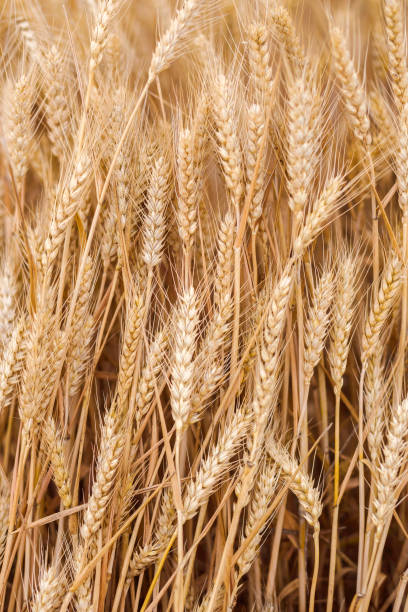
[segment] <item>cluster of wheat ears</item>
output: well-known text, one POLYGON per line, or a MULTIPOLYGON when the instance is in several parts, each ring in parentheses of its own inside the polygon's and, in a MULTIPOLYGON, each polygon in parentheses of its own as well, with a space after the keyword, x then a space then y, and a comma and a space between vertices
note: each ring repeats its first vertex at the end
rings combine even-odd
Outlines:
POLYGON ((0 5, 0 66, 0 610, 122 611, 339 610, 408 611, 408 375, 408 67, 404 0, 319 1, 236 0, 82 0, 4 0, 0 5))

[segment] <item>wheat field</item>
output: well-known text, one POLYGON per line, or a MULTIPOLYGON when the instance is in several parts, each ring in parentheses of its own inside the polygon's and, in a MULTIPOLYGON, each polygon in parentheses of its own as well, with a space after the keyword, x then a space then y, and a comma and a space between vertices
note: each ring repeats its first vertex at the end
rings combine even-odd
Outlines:
POLYGON ((1 0, 0 15, 0 610, 15 611, 252 611, 408 611, 408 97, 407 12, 404 0, 149 0, 1 0))

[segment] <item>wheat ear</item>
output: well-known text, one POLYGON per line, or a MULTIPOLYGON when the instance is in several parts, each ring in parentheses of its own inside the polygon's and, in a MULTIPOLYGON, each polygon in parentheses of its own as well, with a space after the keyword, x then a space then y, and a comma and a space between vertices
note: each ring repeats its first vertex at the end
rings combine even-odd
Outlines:
POLYGON ((64 574, 58 573, 57 570, 54 566, 51 566, 42 572, 31 608, 32 612, 53 612, 60 609, 66 589, 65 578, 64 574))
POLYGON ((387 263, 383 273, 377 297, 373 298, 370 310, 366 319, 362 341, 362 352, 361 357, 363 368, 365 368, 368 360, 380 339, 381 333, 390 314, 392 307, 400 292, 402 278, 401 275, 401 263, 398 257, 393 255, 387 263))
POLYGON ((370 123, 366 96, 355 69, 348 50, 343 34, 339 28, 331 24, 330 27, 330 32, 336 76, 338 80, 343 97, 344 103, 348 113, 348 117, 355 136, 367 149, 371 143, 370 123))
POLYGON ((315 289, 307 320, 305 325, 304 352, 304 381, 305 387, 309 386, 313 373, 314 369, 319 361, 324 345, 330 321, 331 311, 331 304, 333 299, 334 289, 334 279, 332 270, 328 270, 323 272, 315 289))
POLYGON ((395 97, 398 106, 401 110, 408 102, 408 74, 406 58, 406 44, 403 26, 404 22, 403 7, 401 0, 384 0, 383 3, 388 52, 388 62, 392 79, 392 83, 395 97))
POLYGON ((54 480, 60 497, 62 502, 66 508, 70 507, 72 502, 70 477, 67 471, 63 437, 61 433, 57 428, 56 424, 53 418, 49 417, 44 424, 43 435, 45 440, 46 446, 49 451, 54 480))

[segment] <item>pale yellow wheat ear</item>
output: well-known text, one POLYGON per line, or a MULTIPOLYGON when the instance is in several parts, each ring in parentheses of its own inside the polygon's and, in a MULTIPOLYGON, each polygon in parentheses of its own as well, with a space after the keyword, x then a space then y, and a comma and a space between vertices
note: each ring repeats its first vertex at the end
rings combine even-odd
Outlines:
POLYGON ((341 389, 343 381, 343 376, 346 368, 350 344, 350 338, 355 306, 357 279, 357 263, 356 259, 352 253, 345 253, 338 262, 336 277, 336 292, 333 304, 333 322, 331 332, 331 340, 329 352, 329 357, 330 369, 335 393, 339 393, 341 389))
POLYGON ((191 399, 193 387, 194 355, 197 334, 198 316, 197 297, 194 289, 190 286, 180 297, 179 306, 175 317, 174 338, 174 358, 173 365, 171 369, 171 405, 173 418, 178 432, 182 431, 188 421, 191 410, 191 399))
POLYGON ((174 506, 174 501, 171 494, 167 491, 165 491, 161 505, 160 513, 157 519, 157 523, 155 526, 155 533, 153 541, 137 548, 134 553, 130 561, 128 573, 128 579, 141 573, 146 568, 157 561, 166 548, 171 536, 174 531, 176 519, 176 514, 174 506))
POLYGON ((194 32, 200 29, 212 14, 218 0, 210 0, 207 3, 202 0, 185 0, 172 19, 168 28, 161 37, 158 42, 154 51, 149 68, 149 81, 151 81, 174 61, 180 54, 182 50, 189 42, 194 32))
POLYGON ((168 202, 170 187, 169 179, 170 169, 168 161, 163 155, 155 161, 152 169, 148 194, 148 205, 144 221, 143 235, 143 244, 142 257, 149 269, 152 269, 160 263, 163 254, 166 226, 166 210, 168 202))
POLYGON ((33 601, 30 609, 34 612, 51 612, 58 609, 61 605, 66 591, 66 578, 64 574, 59 572, 56 567, 50 565, 47 569, 43 568, 33 601))
POLYGON ((250 422, 249 415, 246 410, 242 408, 234 414, 231 420, 225 427, 224 431, 220 433, 218 439, 212 446, 206 458, 201 461, 199 468, 195 476, 186 487, 183 499, 183 520, 186 521, 194 517, 200 508, 208 499, 219 484, 222 477, 225 472, 229 468, 232 458, 239 448, 248 430, 250 422))
POLYGON ((33 124, 32 120, 33 100, 33 92, 31 78, 31 74, 23 74, 13 82, 9 82, 3 101, 3 115, 6 143, 12 169, 16 184, 17 189, 21 190, 22 182, 27 172, 29 165, 30 152, 33 144, 33 124))
POLYGON ((257 103, 261 102, 264 97, 268 96, 272 89, 272 71, 268 37, 268 30, 264 23, 256 22, 250 24, 248 28, 248 58, 250 73, 250 77, 253 82, 257 103))
POLYGON ((330 322, 331 314, 331 308, 334 292, 334 282, 333 271, 330 269, 323 271, 319 280, 315 285, 311 303, 308 312, 305 324, 304 351, 304 369, 305 385, 307 388, 310 384, 314 369, 318 363, 323 349, 330 322))
POLYGON ((260 219, 262 215, 266 185, 266 147, 263 147, 263 151, 260 163, 258 163, 258 153, 263 145, 263 140, 266 127, 266 119, 265 114, 262 108, 259 104, 251 104, 247 110, 248 124, 245 158, 247 183, 246 186, 246 197, 250 197, 252 184, 255 179, 254 187, 252 190, 251 202, 248 219, 253 235, 257 232, 260 219))
POLYGON ((304 52, 302 45, 298 36, 292 19, 286 8, 277 3, 267 14, 268 18, 273 30, 276 34, 277 39, 284 50, 289 61, 291 69, 296 76, 300 76, 305 68, 306 61, 304 52))
POLYGON ((297 497, 306 521, 315 529, 319 530, 320 526, 319 521, 323 508, 321 500, 321 493, 315 486, 311 478, 297 462, 280 443, 270 438, 267 444, 267 451, 280 468, 282 475, 287 482, 289 488, 297 497))
POLYGON ((48 131, 48 135, 52 145, 52 151, 62 162, 66 155, 68 146, 72 138, 69 99, 67 99, 69 94, 66 79, 66 64, 62 55, 57 45, 53 44, 47 52, 45 56, 45 60, 42 64, 44 73, 45 89, 45 106, 48 131))
POLYGON ((373 355, 368 359, 367 368, 364 384, 364 407, 369 429, 367 436, 367 440, 372 466, 375 471, 378 467, 379 461, 381 454, 381 448, 384 432, 386 409, 388 401, 388 393, 385 392, 386 380, 384 374, 384 369, 381 362, 381 351, 377 354, 373 355))
POLYGON ((407 444, 406 435, 408 420, 408 400, 405 399, 400 405, 391 408, 390 417, 387 424, 387 438, 382 447, 381 457, 378 465, 377 486, 377 490, 373 505, 373 521, 379 532, 384 526, 387 518, 394 508, 397 500, 395 496, 399 482, 399 472, 407 452, 407 444))
POLYGON ((83 540, 87 543, 90 539, 99 529, 105 516, 108 504, 111 498, 118 468, 123 449, 124 443, 123 433, 120 426, 120 421, 117 414, 114 412, 106 414, 103 425, 97 463, 95 473, 95 479, 92 486, 92 492, 87 504, 80 530, 83 540))
POLYGON ((53 417, 49 417, 45 423, 43 431, 43 435, 46 449, 49 453, 53 476, 57 489, 62 502, 66 508, 70 507, 72 502, 70 478, 66 467, 67 463, 64 450, 64 439, 62 434, 58 429, 53 417))
POLYGON ((383 273, 377 297, 373 297, 372 303, 365 322, 364 330, 362 340, 362 352, 361 357, 363 368, 367 367, 368 360, 375 350, 385 326, 395 300, 398 298, 401 286, 402 278, 401 273, 402 269, 400 259, 394 255, 391 255, 389 260, 386 264, 383 273))
POLYGON ((243 193, 243 168, 242 153, 238 130, 238 120, 237 111, 234 102, 234 85, 230 76, 226 74, 219 68, 214 78, 212 93, 212 113, 214 120, 216 130, 215 134, 218 147, 218 152, 225 182, 233 209, 238 217, 241 200, 243 193))
POLYGON ((316 99, 317 93, 311 86, 310 81, 303 76, 291 83, 288 90, 287 107, 287 169, 288 179, 287 186, 289 194, 289 206, 293 213, 298 226, 303 219, 310 196, 314 172, 319 160, 319 110, 316 114, 316 99))
POLYGON ((89 183, 92 167, 88 152, 85 149, 80 155, 72 170, 71 174, 57 195, 48 236, 45 240, 41 263, 44 269, 44 273, 49 272, 56 259, 65 239, 65 232, 67 228, 71 223, 74 217, 78 212, 81 204, 86 196, 87 189, 89 188, 89 183))
POLYGON ((347 116, 354 134, 356 138, 360 141, 365 148, 369 147, 372 140, 366 95, 354 66, 343 34, 339 27, 330 22, 330 33, 336 78, 337 78, 347 112, 347 116))
POLYGON ((344 178, 339 175, 327 181, 319 196, 315 201, 310 212, 305 218, 300 227, 299 233, 294 242, 293 249, 295 257, 300 257, 308 246, 314 241, 323 228, 328 219, 333 212, 342 192, 344 185, 344 178))
MULTIPOLYGON (((244 532, 242 536, 242 542, 251 535, 252 531, 257 528, 257 523, 266 513, 276 491, 278 482, 279 470, 276 464, 271 461, 266 460, 264 465, 261 467, 257 476, 255 487, 252 493, 245 523, 244 532)), ((256 556, 258 547, 260 546, 262 536, 265 526, 263 526, 256 534, 242 555, 238 560, 238 580, 248 572, 256 556)))
POLYGON ((391 76, 395 99, 399 110, 408 103, 408 73, 406 57, 406 36, 404 32, 404 3, 400 0, 383 0, 383 8, 387 41, 388 55, 388 66, 391 76))

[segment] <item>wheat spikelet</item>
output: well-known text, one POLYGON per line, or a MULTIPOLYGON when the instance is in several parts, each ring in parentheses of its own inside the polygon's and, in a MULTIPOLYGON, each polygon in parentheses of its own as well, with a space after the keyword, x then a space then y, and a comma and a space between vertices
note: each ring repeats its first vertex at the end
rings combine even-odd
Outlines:
POLYGON ((47 84, 45 95, 45 105, 48 131, 48 135, 52 145, 52 152, 62 161, 65 155, 71 132, 70 111, 67 101, 67 92, 65 84, 64 70, 65 68, 63 60, 57 46, 54 44, 50 48, 45 57, 45 76, 47 84))
POLYGON ((186 521, 194 517, 198 510, 207 500, 213 492, 225 472, 229 467, 232 457, 239 447, 247 431, 249 424, 249 420, 248 415, 245 409, 240 409, 233 416, 229 424, 226 425, 225 429, 219 436, 218 440, 212 447, 207 457, 202 461, 195 477, 187 486, 183 499, 183 520, 186 521))
POLYGON ((28 49, 33 59, 40 63, 43 58, 41 50, 38 43, 39 43, 37 34, 34 31, 31 24, 28 19, 21 15, 17 15, 15 24, 19 31, 25 47, 28 49))
POLYGON ((385 397, 383 396, 384 380, 383 369, 378 355, 371 355, 368 360, 366 373, 364 383, 365 411, 367 420, 369 424, 367 439, 372 465, 376 468, 379 462, 383 437, 385 421, 385 397))
POLYGON ((237 212, 239 207, 243 191, 243 185, 242 154, 238 136, 236 129, 236 123, 235 110, 233 104, 234 97, 232 85, 228 77, 223 72, 218 71, 214 84, 214 90, 212 98, 212 110, 216 127, 216 136, 218 147, 218 151, 226 185, 230 195, 232 205, 237 212))
POLYGON ((141 420, 148 410, 154 395, 155 389, 160 372, 163 365, 164 357, 168 342, 168 331, 164 328, 159 331, 150 346, 145 361, 138 383, 136 394, 136 422, 138 426, 141 420))
POLYGON ((62 435, 58 430, 55 422, 53 418, 49 417, 45 423, 43 430, 46 445, 49 451, 54 480, 61 500, 66 508, 70 507, 72 501, 71 492, 71 486, 69 474, 67 473, 65 455, 63 445, 63 439, 62 435))
POLYGON ((31 610, 34 612, 52 612, 60 609, 65 591, 64 576, 58 573, 55 567, 51 566, 49 568, 43 571, 38 585, 36 594, 32 604, 31 610))
POLYGON ((224 303, 229 300, 231 294, 231 290, 233 266, 233 249, 234 221, 231 213, 228 211, 224 218, 219 225, 217 243, 217 258, 216 267, 214 275, 214 304, 217 309, 222 309, 224 303))
MULTIPOLYGON (((246 199, 250 192, 256 169, 258 153, 261 147, 265 130, 265 117, 262 108, 257 104, 252 104, 248 110, 248 120, 247 143, 245 158, 247 180, 246 187, 246 199)), ((256 175, 248 218, 249 224, 253 233, 257 232, 259 220, 262 214, 265 186, 266 147, 264 147, 260 165, 256 175)))
POLYGON ((384 7, 385 27, 387 36, 388 58, 388 62, 392 80, 393 89, 397 104, 401 110, 408 101, 408 75, 406 57, 406 45, 405 36, 403 28, 404 20, 402 3, 398 0, 384 0, 384 7))
POLYGON ((11 253, 5 260, 3 266, 3 271, 0 278, 0 335, 3 346, 7 344, 11 336, 16 316, 16 310, 21 286, 18 278, 19 274, 15 253, 11 253))
POLYGON ((134 294, 131 299, 127 311, 126 322, 119 361, 119 368, 117 388, 118 405, 120 414, 124 415, 127 405, 127 397, 133 378, 135 363, 140 337, 144 313, 143 295, 139 293, 137 286, 134 290, 134 294))
POLYGON ((137 549, 133 554, 129 564, 128 575, 128 580, 135 576, 139 575, 145 568, 159 560, 161 555, 166 548, 169 540, 175 528, 176 516, 174 505, 174 501, 171 495, 166 491, 164 494, 160 513, 154 531, 154 538, 152 543, 146 544, 137 549))
MULTIPOLYGON (((54 378, 63 357, 63 337, 55 330, 55 318, 51 316, 50 311, 51 302, 47 304, 40 304, 38 309, 34 316, 27 325, 26 355, 25 366, 22 374, 19 407, 20 415, 23 425, 24 434, 28 436, 30 432, 34 430, 41 420, 43 415, 47 408, 47 402, 52 391, 54 378), (55 358, 50 363, 49 358, 52 353, 55 358)), ((52 299, 52 294, 47 297, 52 299)))
POLYGON ((118 417, 114 414, 107 413, 104 422, 102 432, 95 477, 92 488, 92 493, 88 501, 81 528, 81 535, 85 542, 94 534, 98 531, 105 515, 108 503, 112 493, 124 443, 123 435, 118 425, 118 417))
POLYGON ((387 441, 383 446, 382 451, 383 456, 378 467, 377 485, 376 494, 373 504, 373 521, 376 526, 378 531, 383 527, 390 513, 394 508, 396 501, 395 493, 399 482, 399 472, 402 462, 406 455, 406 433, 408 422, 408 400, 404 400, 401 404, 391 409, 390 419, 388 424, 387 441))
POLYGON ((306 388, 310 383, 314 369, 319 361, 323 349, 330 320, 331 312, 331 306, 334 290, 334 282, 333 273, 330 269, 323 272, 320 279, 314 290, 313 297, 305 327, 304 348, 304 378, 306 388))
POLYGON ((85 369, 89 358, 93 333, 94 321, 92 315, 89 314, 89 305, 92 289, 92 285, 94 273, 94 265, 91 257, 88 257, 85 263, 80 292, 78 298, 71 325, 70 338, 66 359, 67 369, 69 373, 69 383, 68 392, 71 397, 77 393, 80 387, 85 369))
POLYGON ((350 337, 354 307, 354 302, 356 287, 356 262, 351 254, 347 254, 339 261, 336 283, 336 294, 333 305, 333 323, 331 333, 331 342, 329 352, 329 361, 334 390, 336 394, 340 393, 343 381, 343 377, 346 367, 349 349, 350 337))
POLYGON ((304 78, 300 78, 295 81, 288 91, 288 112, 287 159, 288 189, 290 196, 289 205, 299 224, 301 222, 308 199, 313 178, 313 171, 318 160, 317 152, 318 140, 318 135, 316 131, 317 121, 314 110, 315 100, 315 95, 304 78))
POLYGON ((345 106, 348 112, 348 117, 355 136, 362 143, 365 148, 369 147, 371 143, 370 122, 368 112, 366 96, 354 67, 343 35, 340 29, 332 24, 330 24, 330 33, 335 66, 336 76, 339 82, 345 106))
POLYGON ((12 399, 13 392, 18 381, 25 359, 25 346, 24 342, 25 322, 25 318, 23 315, 17 322, 14 328, 8 343, 4 351, 0 366, 0 410, 7 408, 12 399))
POLYGON ((64 240, 66 229, 79 209, 81 202, 85 196, 86 191, 91 169, 90 161, 87 152, 83 152, 75 166, 68 184, 58 197, 49 230, 49 234, 44 244, 44 252, 42 256, 42 264, 46 270, 52 265, 58 255, 59 249, 64 240))
POLYGON ((287 482, 290 489, 297 497, 305 519, 314 529, 319 529, 319 520, 322 510, 321 495, 319 491, 314 485, 310 477, 289 454, 284 447, 272 439, 269 439, 267 446, 268 452, 281 469, 284 477, 287 482))
POLYGON ((183 129, 179 137, 177 161, 178 175, 178 192, 177 207, 178 229, 185 250, 189 251, 193 246, 197 224, 197 202, 200 185, 199 182, 200 170, 198 163, 193 134, 189 129, 183 129))
POLYGON ((343 181, 341 177, 337 176, 327 182, 322 192, 313 207, 311 211, 307 216, 294 243, 293 249, 295 257, 299 257, 304 251, 315 239, 330 215, 333 211, 335 205, 341 193, 343 185, 343 181))
POLYGON ((407 222, 408 214, 408 184, 407 180, 408 164, 408 106, 404 106, 401 110, 398 133, 398 143, 395 156, 396 162, 396 172, 398 187, 399 205, 402 211, 403 224, 407 222))
POLYGON ((293 22, 286 8, 279 6, 275 6, 272 10, 270 17, 271 24, 275 30, 279 41, 285 51, 295 75, 299 76, 303 71, 305 64, 305 58, 303 49, 295 30, 293 22))
POLYGON ((173 419, 175 423, 177 431, 182 431, 187 423, 191 410, 191 398, 193 386, 193 380, 194 364, 193 359, 196 341, 198 318, 197 299, 193 288, 189 287, 180 298, 175 321, 174 342, 174 361, 171 371, 171 406, 173 419))
POLYGON ((181 47, 186 43, 194 30, 199 24, 204 22, 205 18, 205 11, 210 11, 212 2, 205 3, 200 0, 184 0, 182 7, 177 11, 168 28, 158 42, 153 53, 149 69, 149 81, 152 81, 156 76, 170 65, 177 57, 180 52, 181 47))
POLYGON ((109 34, 113 19, 120 7, 121 0, 104 0, 101 4, 96 15, 96 22, 92 36, 90 47, 90 71, 94 71, 102 60, 104 50, 108 41, 109 34))
MULTIPOLYGON (((260 470, 257 476, 255 486, 252 493, 247 515, 244 531, 241 542, 243 543, 250 535, 257 525, 258 521, 263 517, 266 512, 276 490, 278 479, 278 471, 275 464, 267 460, 264 465, 260 470)), ((239 580, 248 572, 256 556, 265 526, 263 526, 256 534, 242 554, 237 561, 239 576, 239 580)))
POLYGON ((166 214, 166 210, 169 194, 169 165, 165 157, 161 156, 154 163, 151 176, 147 199, 147 212, 144 220, 143 235, 143 245, 142 256, 143 260, 149 268, 152 268, 160 263, 164 245, 166 214))
POLYGON ((33 97, 30 75, 23 74, 14 84, 9 94, 8 106, 6 112, 6 121, 5 125, 7 146, 15 180, 19 190, 21 187, 22 181, 26 174, 28 169, 30 153, 33 138, 32 129, 32 119, 31 117, 33 97))
POLYGON ((362 340, 362 350, 361 359, 364 368, 369 358, 375 349, 390 313, 393 305, 399 294, 401 285, 401 263, 398 257, 392 255, 384 270, 381 281, 378 296, 373 299, 365 324, 362 340))
POLYGON ((267 305, 267 314, 262 333, 262 343, 259 357, 256 364, 256 373, 252 409, 255 420, 255 426, 253 430, 253 436, 249 441, 249 447, 251 451, 251 462, 259 455, 263 445, 266 424, 275 407, 275 396, 279 373, 278 369, 280 353, 279 351, 286 318, 288 304, 290 299, 293 280, 293 270, 292 262, 289 262, 275 286, 267 305))
POLYGON ((270 53, 268 47, 268 36, 267 29, 263 23, 253 23, 249 25, 248 34, 248 56, 251 75, 256 92, 257 101, 260 101, 271 92, 272 86, 272 71, 270 63, 270 53))

